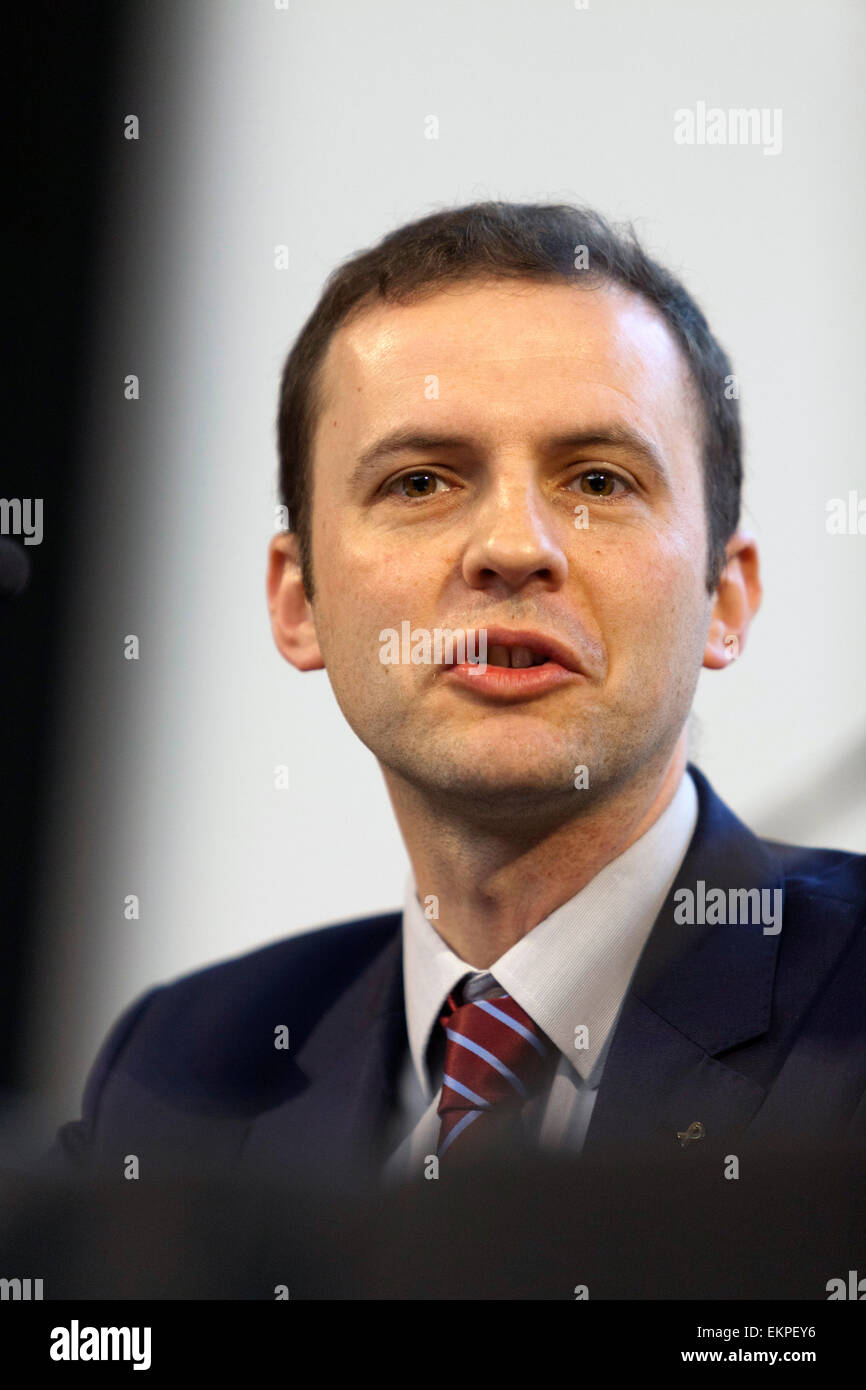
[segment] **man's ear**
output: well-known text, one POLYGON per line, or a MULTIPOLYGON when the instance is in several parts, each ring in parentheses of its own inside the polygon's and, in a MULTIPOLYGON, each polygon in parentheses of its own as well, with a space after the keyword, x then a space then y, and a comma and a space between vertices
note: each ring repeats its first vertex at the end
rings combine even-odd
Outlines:
POLYGON ((324 669, 324 663, 319 648, 312 608, 306 597, 302 578, 297 534, 279 531, 269 543, 266 582, 267 598, 273 636, 276 646, 285 659, 300 670, 324 669))
POLYGON ((753 537, 738 530, 729 540, 726 547, 726 563, 717 587, 704 657, 703 666, 710 669, 720 669, 728 665, 742 652, 750 623, 760 605, 762 594, 757 546, 753 537))

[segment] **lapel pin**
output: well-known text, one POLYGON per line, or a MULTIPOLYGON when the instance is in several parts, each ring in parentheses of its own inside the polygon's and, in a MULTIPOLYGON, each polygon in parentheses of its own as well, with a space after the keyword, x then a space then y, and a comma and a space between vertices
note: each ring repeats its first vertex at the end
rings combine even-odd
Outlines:
POLYGON ((705 1132, 703 1124, 699 1120, 691 1123, 685 1131, 678 1131, 676 1136, 680 1144, 683 1148, 705 1136, 705 1132))

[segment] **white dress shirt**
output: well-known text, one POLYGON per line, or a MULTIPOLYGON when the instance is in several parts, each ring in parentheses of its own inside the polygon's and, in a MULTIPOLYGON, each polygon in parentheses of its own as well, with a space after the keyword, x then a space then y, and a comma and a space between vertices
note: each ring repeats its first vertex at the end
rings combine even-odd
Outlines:
POLYGON ((436 1152, 440 1121, 437 1111, 442 1077, 428 1075, 427 1050, 450 992, 468 975, 462 994, 463 1002, 486 997, 501 987, 519 1004, 560 1051, 559 1063, 547 1091, 526 1105, 523 1118, 543 1148, 579 1152, 584 1141, 614 1027, 638 958, 677 874, 694 831, 698 807, 695 785, 686 771, 670 804, 644 835, 485 970, 479 970, 453 952, 424 913, 411 873, 408 878, 403 918, 404 993, 409 1049, 398 1084, 398 1107, 388 1143, 392 1151, 382 1176, 387 1183, 423 1174, 425 1157, 436 1152))

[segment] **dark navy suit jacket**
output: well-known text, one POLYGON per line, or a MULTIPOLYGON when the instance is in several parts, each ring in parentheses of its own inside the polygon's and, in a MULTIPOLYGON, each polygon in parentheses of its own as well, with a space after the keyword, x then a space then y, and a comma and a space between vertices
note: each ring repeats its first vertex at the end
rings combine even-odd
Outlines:
MULTIPOLYGON (((699 795, 699 819, 676 883, 650 934, 619 1015, 583 1153, 670 1164, 717 1162, 753 1143, 866 1145, 866 855, 785 846, 756 838, 728 809, 696 768, 690 767, 699 795), (763 925, 680 925, 675 920, 675 891, 702 882, 709 888, 783 890, 782 931, 768 934, 763 925), (698 1124, 703 1137, 684 1146, 677 1137, 698 1124)), ((297 935, 150 990, 122 1014, 101 1049, 86 1084, 81 1119, 63 1126, 44 1164, 51 1171, 121 1173, 126 1155, 137 1154, 142 1174, 209 1170, 308 1177, 324 1184, 366 1185, 384 1159, 383 1141, 407 1044, 402 978, 401 915, 396 912, 297 935), (275 1048, 275 1028, 289 1029, 289 1049, 275 1048)))

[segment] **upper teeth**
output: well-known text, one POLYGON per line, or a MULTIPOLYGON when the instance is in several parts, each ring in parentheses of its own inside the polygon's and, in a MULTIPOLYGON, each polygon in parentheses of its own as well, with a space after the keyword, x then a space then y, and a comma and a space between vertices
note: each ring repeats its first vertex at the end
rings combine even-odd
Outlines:
POLYGON ((488 664, 494 666, 520 668, 524 668, 543 663, 548 659, 544 656, 525 646, 516 646, 509 648, 503 645, 494 644, 490 646, 488 654, 488 664))

